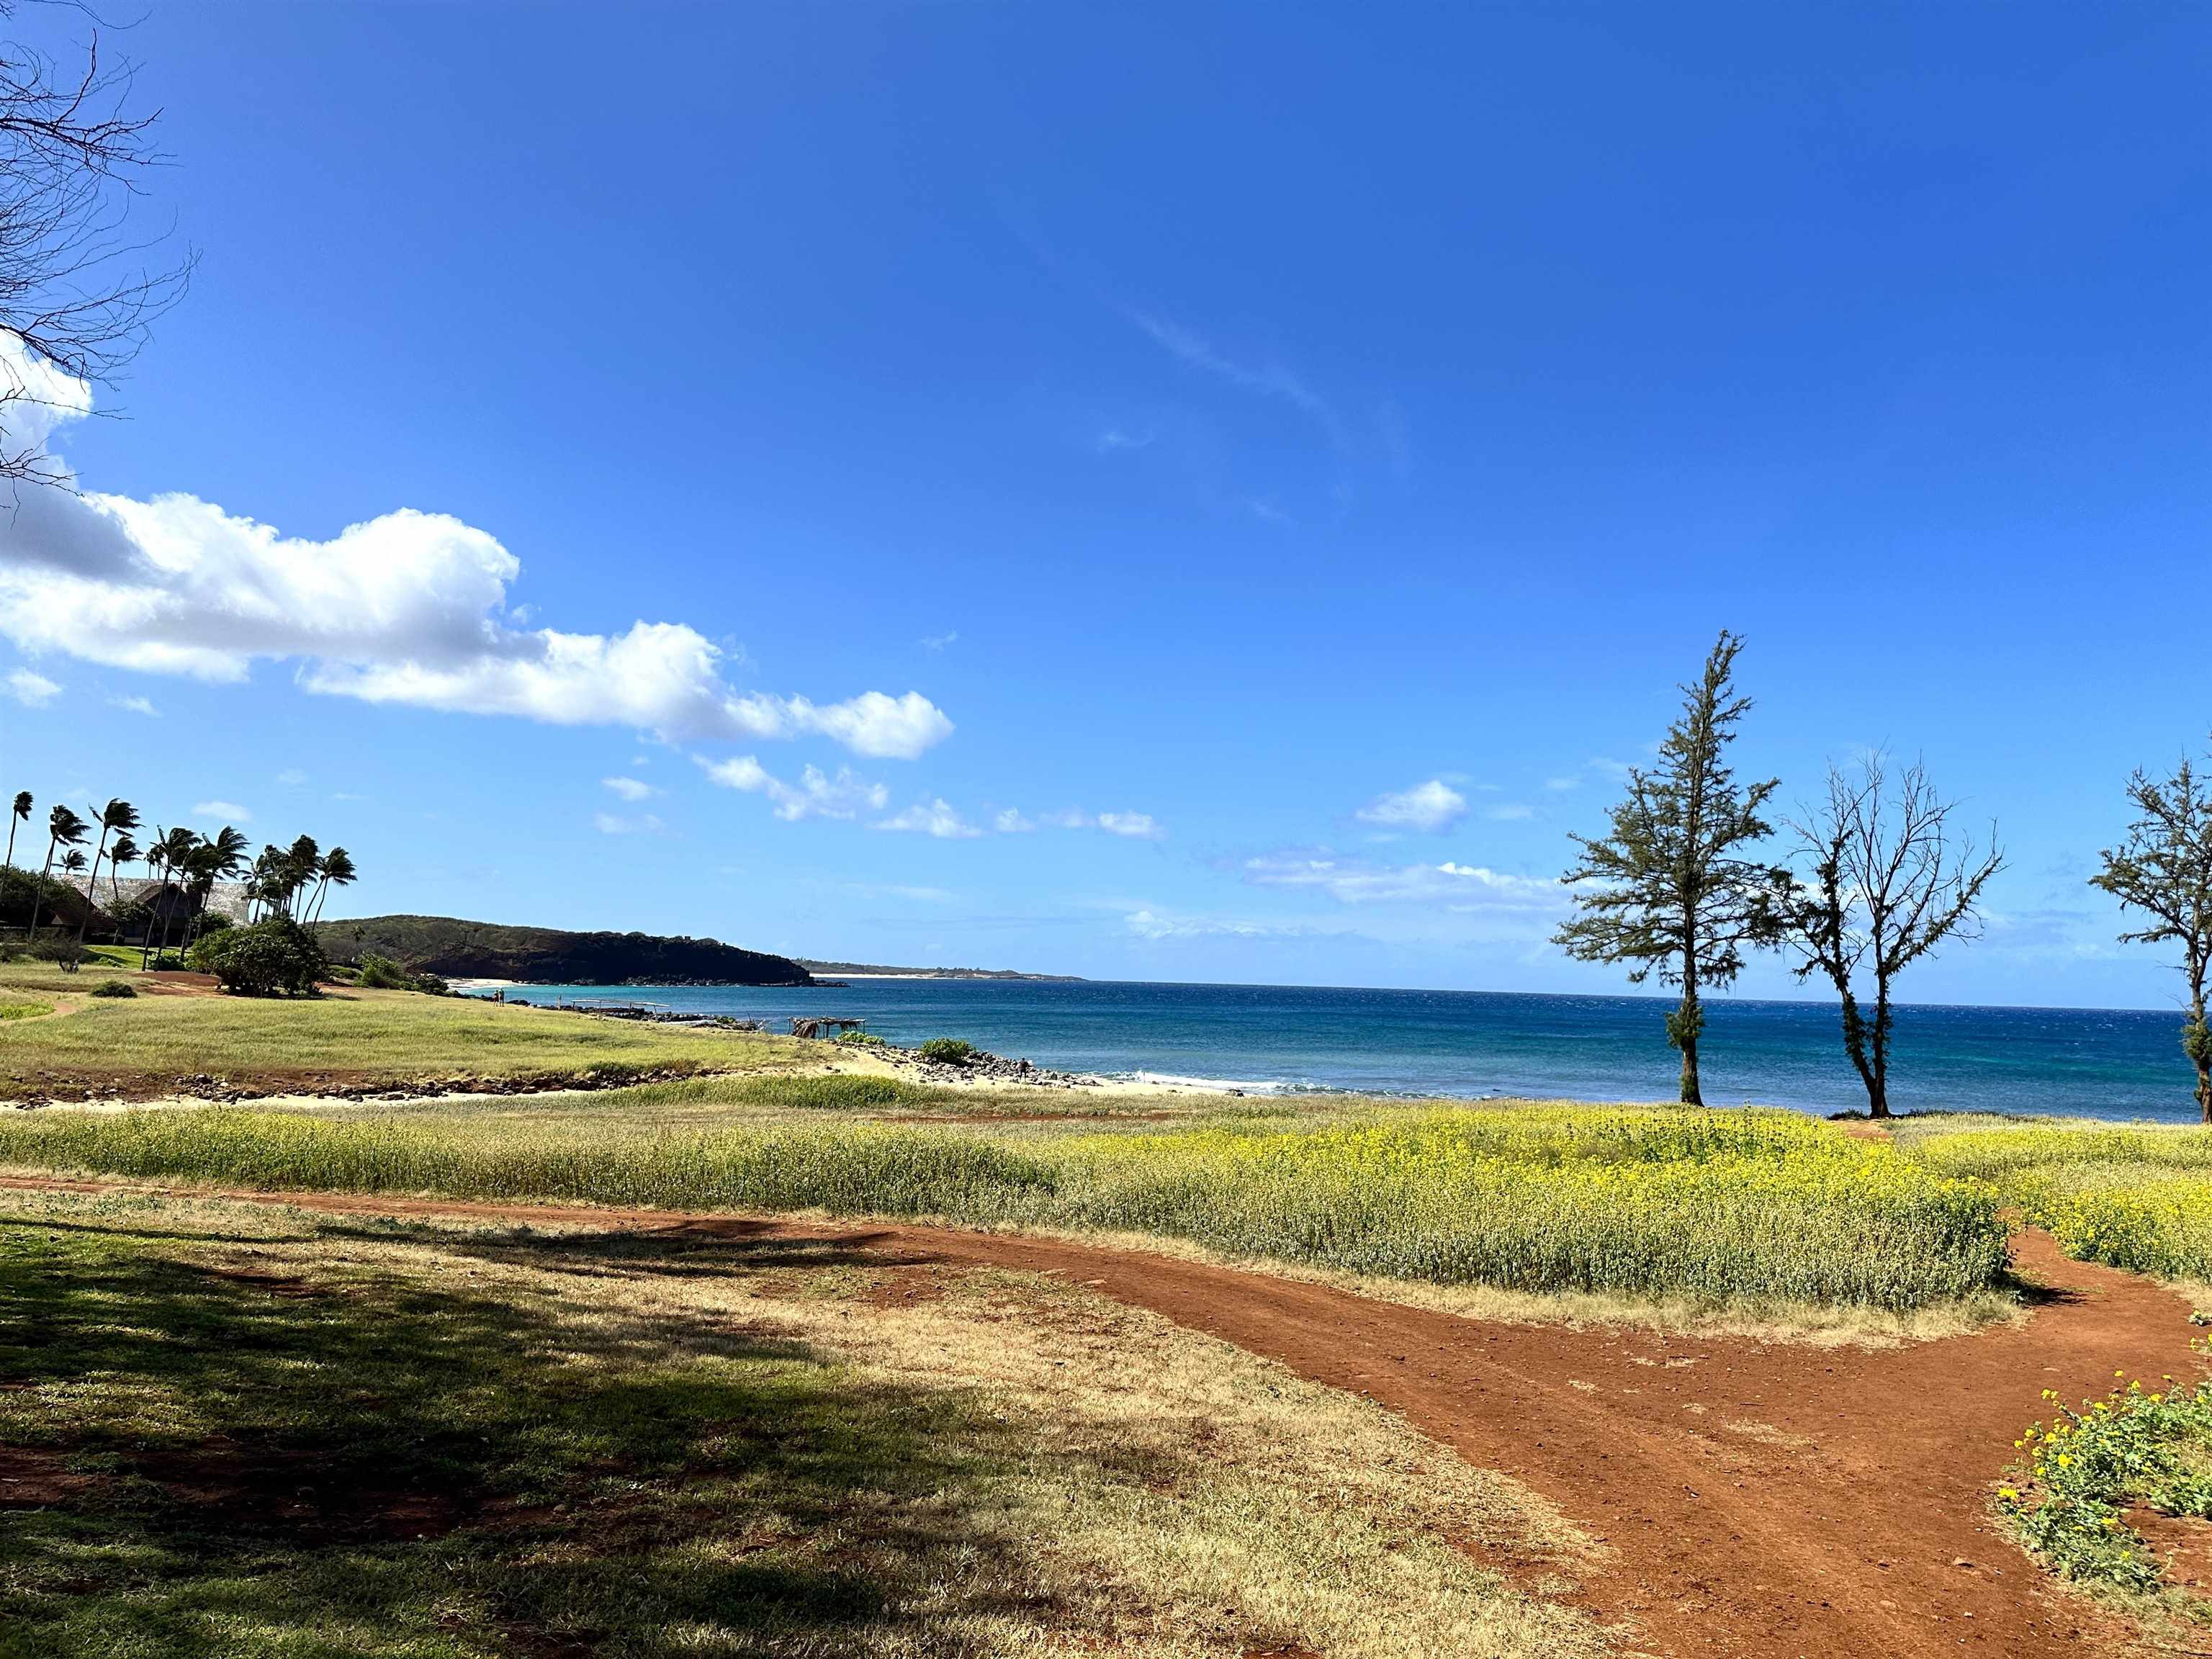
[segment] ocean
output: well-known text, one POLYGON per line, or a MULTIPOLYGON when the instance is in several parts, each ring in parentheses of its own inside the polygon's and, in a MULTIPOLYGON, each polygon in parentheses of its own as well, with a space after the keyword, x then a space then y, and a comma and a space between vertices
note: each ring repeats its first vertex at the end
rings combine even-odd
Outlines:
MULTIPOLYGON (((792 1016, 846 1015, 902 1046, 947 1036, 1055 1069, 1200 1080, 1258 1092, 1317 1091, 1465 1097, 1501 1096, 1634 1101, 1673 1099, 1680 1061, 1664 1037, 1668 998, 1123 982, 853 978, 846 988, 530 986, 511 994, 534 1001, 627 1002, 762 1019, 777 1030, 792 1016)), ((1892 1068, 1892 1107, 2193 1121, 2192 1073, 2179 1046, 2179 1012, 1910 1006, 1899 1008, 1892 1068)), ((1864 1096, 1842 1049, 1836 1006, 1817 1002, 1730 1000, 1711 1002, 1700 1060, 1709 1103, 1772 1103, 1820 1113, 1864 1108, 1864 1096)))

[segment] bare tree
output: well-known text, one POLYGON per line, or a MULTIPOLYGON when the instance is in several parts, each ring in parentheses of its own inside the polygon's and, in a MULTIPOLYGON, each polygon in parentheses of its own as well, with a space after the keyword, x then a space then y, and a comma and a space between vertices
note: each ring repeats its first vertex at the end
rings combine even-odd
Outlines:
MULTIPOLYGON (((0 482, 67 484, 70 474, 44 443, 56 409, 72 413, 82 408, 79 384, 110 382, 139 349, 151 320, 181 295, 190 272, 191 255, 158 270, 138 263, 162 237, 142 240, 133 234, 132 212, 145 173, 163 161, 150 136, 160 112, 127 113, 132 70, 105 59, 96 30, 88 37, 81 63, 64 66, 27 44, 0 41, 0 331, 20 349, 20 362, 0 358, 0 482)), ((0 24, 15 18, 16 0, 0 0, 0 24)))
POLYGON ((1611 809, 1612 833, 1598 838, 1575 836, 1582 855, 1561 879, 1571 886, 1577 913, 1553 938, 1568 955, 1579 960, 1631 964, 1630 982, 1641 983, 1653 972, 1681 992, 1680 1004, 1666 1021, 1669 1041, 1681 1052, 1680 1100, 1702 1105, 1698 1043, 1705 1024, 1701 989, 1727 987, 1741 969, 1741 947, 1775 942, 1789 874, 1747 855, 1749 848, 1771 833, 1760 814, 1779 781, 1739 785, 1724 757, 1751 701, 1735 691, 1731 671, 1742 641, 1723 630, 1696 683, 1682 687, 1684 713, 1668 731, 1655 768, 1631 770, 1626 797, 1611 809))
POLYGON ((1986 851, 1957 831, 1953 821, 1957 804, 1942 799, 1917 760, 1893 775, 1887 758, 1878 754, 1866 757, 1853 775, 1831 765, 1826 803, 1793 827, 1812 879, 1796 885, 1790 905, 1790 942, 1804 959, 1796 971, 1801 981, 1819 972, 1840 994, 1844 1047, 1867 1091, 1870 1115, 1888 1118, 1889 1055, 1893 1027, 1892 985, 1901 971, 1948 938, 1972 938, 1978 927, 1978 902, 1987 883, 2004 866, 1993 828, 1986 851), (1874 1006, 1870 1019, 1860 1002, 1861 975, 1871 977, 1874 1006))
POLYGON ((2153 780, 2137 769, 2126 791, 2138 814, 2122 847, 2102 853, 2103 869, 2090 881, 2148 919, 2145 927, 2120 934, 2122 942, 2179 943, 2188 999, 2181 1045, 2197 1070, 2196 1097, 2204 1122, 2212 1123, 2212 1030, 2207 1024, 2207 979, 2212 973, 2212 786, 2185 757, 2170 779, 2153 780))

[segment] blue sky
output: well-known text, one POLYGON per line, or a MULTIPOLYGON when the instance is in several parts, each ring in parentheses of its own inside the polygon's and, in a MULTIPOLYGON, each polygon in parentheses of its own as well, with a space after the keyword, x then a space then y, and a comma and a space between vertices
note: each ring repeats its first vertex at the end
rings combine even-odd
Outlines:
MULTIPOLYGON (((82 802, 119 792, 156 819, 346 843, 366 873, 344 908, 700 933, 805 955, 1006 965, 1102 976, 1602 990, 1622 981, 1550 950, 1557 874, 1721 626, 1747 635, 1743 763, 1809 799, 1827 759, 1877 743, 1916 754, 2010 849, 1986 939, 1914 971, 1920 999, 2166 1006, 2176 980, 2083 884, 2136 763, 2166 764, 2212 729, 2204 643, 2212 15, 2179 7, 1632 7, 236 5, 159 1, 122 35, 171 155, 145 209, 202 255, 195 282, 121 385, 51 436, 88 499, 26 502, 0 532, 0 787, 82 802)), ((62 48, 82 20, 37 7, 20 24, 62 48)), ((1789 993, 1778 963, 1743 988, 1789 993)))

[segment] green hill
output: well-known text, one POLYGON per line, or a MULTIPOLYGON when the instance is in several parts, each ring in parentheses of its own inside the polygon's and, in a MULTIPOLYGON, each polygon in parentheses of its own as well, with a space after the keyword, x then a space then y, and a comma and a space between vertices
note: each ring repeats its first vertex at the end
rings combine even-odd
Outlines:
POLYGON ((393 959, 411 972, 428 972, 447 977, 502 979, 559 984, 702 983, 800 987, 813 982, 806 970, 790 959, 728 945, 713 939, 602 932, 582 933, 428 916, 401 915, 322 921, 317 929, 332 960, 349 963, 368 951, 393 959))

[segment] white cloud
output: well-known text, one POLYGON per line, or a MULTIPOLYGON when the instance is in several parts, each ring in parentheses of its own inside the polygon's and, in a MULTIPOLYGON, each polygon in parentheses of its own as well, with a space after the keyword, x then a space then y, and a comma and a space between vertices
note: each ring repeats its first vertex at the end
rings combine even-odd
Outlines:
POLYGON ((1164 834, 1150 815, 1138 812, 1107 812, 1099 814, 1097 822, 1098 828, 1110 834, 1130 838, 1161 839, 1164 834))
POLYGON ((1484 817, 1495 821, 1519 821, 1531 819, 1534 815, 1533 808, 1523 803, 1510 802, 1497 805, 1486 809, 1484 817))
POLYGON ((1034 830, 1036 824, 1016 809, 1007 808, 998 812, 994 818, 994 828, 1001 834, 1024 833, 1034 830))
POLYGON ((880 811, 888 801, 888 791, 881 785, 869 782, 842 767, 833 778, 811 764, 805 768, 796 786, 777 778, 763 769, 753 756, 743 756, 716 763, 701 756, 694 757, 714 782, 729 788, 763 794, 772 802, 777 817, 794 822, 811 817, 851 819, 862 811, 880 811))
POLYGON ((1094 829, 1125 837, 1155 840, 1164 839, 1165 832, 1151 815, 1139 812, 1108 812, 1093 814, 1077 809, 1069 809, 1042 814, 1042 822, 1054 827, 1075 830, 1094 829))
POLYGON ((58 684, 28 669, 17 669, 8 674, 3 683, 9 695, 18 702, 28 707, 43 707, 54 701, 62 690, 58 684))
MULTIPOLYGON (((951 734, 952 722, 923 696, 871 691, 830 704, 732 688, 721 676, 728 654, 686 623, 637 622, 611 635, 524 627, 507 599, 521 564, 491 535, 449 515, 404 508, 349 526, 328 540, 282 537, 276 529, 186 494, 146 499, 50 489, 27 491, 0 524, 0 634, 30 651, 51 650, 109 665, 238 684, 257 659, 296 659, 304 688, 325 695, 567 725, 623 724, 684 741, 760 740, 818 733, 868 757, 912 758, 951 734)), ((3 431, 9 447, 43 441, 55 426, 88 412, 84 388, 61 386, 49 402, 8 405, 3 431)), ((0 368, 27 374, 19 349, 0 349, 0 368)))
POLYGON ((292 787, 304 785, 308 780, 308 775, 303 769, 294 768, 285 769, 277 775, 276 781, 279 784, 292 787))
POLYGON ((648 814, 633 817, 626 817, 604 812, 594 814, 593 823, 601 833, 610 835, 648 834, 659 832, 665 827, 659 817, 648 814))
POLYGON ((1149 430, 1137 434, 1118 427, 1109 427, 1100 433, 1096 441, 1096 448, 1102 453, 1143 449, 1154 442, 1155 434, 1149 430))
POLYGON ((134 713, 150 717, 159 717, 159 711, 150 701, 142 696, 113 696, 108 699, 110 706, 124 711, 134 713))
POLYGON ((977 836, 983 832, 964 820, 955 809, 940 798, 910 807, 873 825, 877 830, 923 833, 936 838, 962 839, 977 836))
POLYGON ((924 637, 919 642, 922 649, 932 653, 939 653, 958 641, 959 636, 957 631, 950 631, 942 635, 924 637))
POLYGON ((1274 854, 1249 859, 1242 868, 1245 880, 1252 884, 1281 889, 1320 890, 1343 903, 1397 902, 1441 904, 1449 908, 1486 908, 1548 912, 1559 909, 1564 901, 1559 884, 1554 881, 1516 876, 1449 860, 1441 863, 1385 866, 1340 858, 1325 851, 1307 854, 1274 854))
POLYGON ((1464 817, 1468 805, 1465 796, 1439 779, 1432 779, 1401 792, 1382 795, 1358 810, 1356 816, 1362 822, 1398 829, 1441 832, 1464 817))
POLYGON ((197 802, 191 809, 196 816, 238 822, 250 822, 253 815, 250 810, 238 804, 217 799, 197 802))
POLYGON ((659 792, 653 786, 628 776, 611 776, 602 779, 602 785, 624 800, 634 803, 646 799, 659 792))

